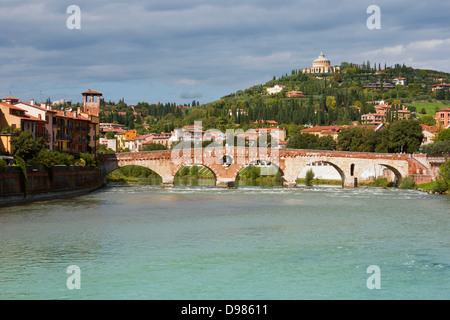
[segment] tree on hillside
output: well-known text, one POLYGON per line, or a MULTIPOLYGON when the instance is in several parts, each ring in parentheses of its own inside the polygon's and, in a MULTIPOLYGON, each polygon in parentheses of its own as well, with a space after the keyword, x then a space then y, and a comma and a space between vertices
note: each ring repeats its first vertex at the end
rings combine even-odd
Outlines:
POLYGON ((444 140, 436 142, 428 146, 428 150, 427 152, 431 154, 442 153, 450 153, 450 140, 444 140))
POLYGON ((432 126, 433 126, 437 123, 436 122, 435 118, 431 115, 424 115, 426 116, 420 117, 420 122, 425 125, 432 126))
POLYGON ((443 130, 439 132, 435 141, 436 142, 447 140, 450 140, 450 128, 443 130))

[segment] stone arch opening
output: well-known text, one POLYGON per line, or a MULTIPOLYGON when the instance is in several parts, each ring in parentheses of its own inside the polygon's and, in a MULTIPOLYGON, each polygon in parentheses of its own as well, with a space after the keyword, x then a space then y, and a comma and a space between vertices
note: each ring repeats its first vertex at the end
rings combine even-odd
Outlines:
POLYGON ((331 162, 327 161, 314 161, 307 164, 300 172, 297 178, 301 181, 306 178, 306 172, 311 169, 314 173, 314 179, 318 179, 320 184, 335 185, 341 185, 343 188, 345 184, 345 175, 342 169, 337 165, 331 162))
POLYGON ((239 170, 236 175, 235 184, 243 186, 247 185, 250 186, 282 186, 284 173, 282 169, 276 164, 272 162, 264 160, 254 160, 243 166, 239 170))
POLYGON ((155 171, 145 166, 135 165, 126 165, 124 166, 119 166, 109 171, 106 175, 106 183, 110 184, 117 183, 125 183, 145 185, 160 185, 162 182, 162 177, 155 171))
MULTIPOLYGON (((389 169, 394 175, 394 179, 393 180, 394 186, 398 186, 400 183, 402 179, 402 175, 399 170, 394 167, 390 165, 384 164, 380 164, 380 165, 385 167, 389 169)), ((389 181, 389 176, 388 179, 389 181)))
POLYGON ((217 179, 215 174, 213 170, 203 164, 194 163, 190 164, 186 164, 179 167, 174 176, 174 184, 184 186, 204 186, 215 185, 217 179))

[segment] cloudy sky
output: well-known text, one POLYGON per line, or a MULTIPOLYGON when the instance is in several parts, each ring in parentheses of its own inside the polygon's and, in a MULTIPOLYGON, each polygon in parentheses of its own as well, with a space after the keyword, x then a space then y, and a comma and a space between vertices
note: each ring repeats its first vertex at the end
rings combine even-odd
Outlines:
POLYGON ((163 102, 190 103, 193 99, 204 103, 216 100, 227 94, 259 84, 297 69, 309 67, 322 50, 335 66, 344 61, 359 63, 366 61, 391 65, 402 63, 414 67, 450 72, 450 2, 433 0, 424 1, 410 0, 278 0, 96 0, 0 0, 0 97, 13 96, 25 100, 65 99, 74 102, 82 101, 81 92, 91 89, 102 92, 106 100, 117 101, 122 98, 130 105, 144 100, 150 103, 163 102), (366 24, 371 15, 366 9, 371 5, 377 5, 381 10, 381 29, 369 29, 366 24), (67 10, 70 5, 79 6, 81 13, 78 20, 67 10), (80 29, 68 29, 67 21, 80 21, 80 29))

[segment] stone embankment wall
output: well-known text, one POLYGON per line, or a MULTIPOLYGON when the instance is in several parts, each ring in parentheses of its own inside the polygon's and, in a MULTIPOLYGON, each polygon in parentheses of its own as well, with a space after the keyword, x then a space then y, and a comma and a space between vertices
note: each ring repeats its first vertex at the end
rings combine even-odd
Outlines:
POLYGON ((81 195, 95 190, 101 187, 102 183, 99 169, 95 167, 67 166, 56 166, 49 170, 44 167, 27 167, 26 180, 19 167, 8 166, 3 172, 0 172, 0 209, 2 206, 19 204, 41 200, 49 200, 81 195))

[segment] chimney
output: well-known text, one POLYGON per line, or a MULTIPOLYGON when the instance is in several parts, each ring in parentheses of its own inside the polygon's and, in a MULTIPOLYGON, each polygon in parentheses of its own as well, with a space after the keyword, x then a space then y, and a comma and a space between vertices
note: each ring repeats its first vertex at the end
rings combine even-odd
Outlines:
POLYGON ((42 102, 41 103, 41 108, 46 108, 46 104, 42 102))
POLYGON ((42 120, 41 114, 38 114, 38 119, 41 120, 42 120))
POLYGON ((34 99, 32 99, 31 98, 30 103, 33 107, 35 104, 35 103, 34 99))

